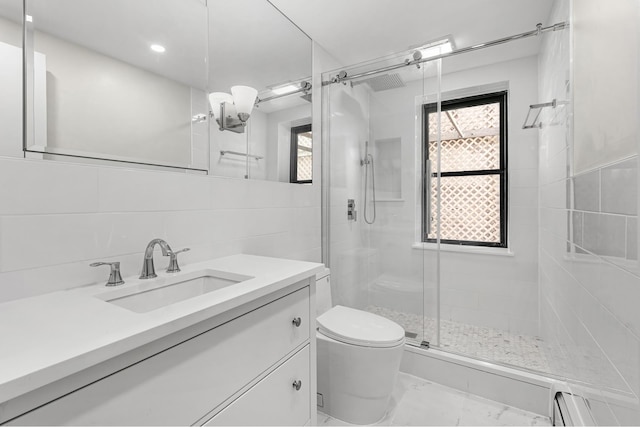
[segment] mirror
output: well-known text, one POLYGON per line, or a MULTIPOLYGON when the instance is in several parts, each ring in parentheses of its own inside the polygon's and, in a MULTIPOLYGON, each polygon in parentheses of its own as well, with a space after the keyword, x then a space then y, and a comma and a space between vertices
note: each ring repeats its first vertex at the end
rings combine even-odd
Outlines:
MULTIPOLYGON (((24 147, 31 155, 51 159, 98 162, 107 160, 147 167, 177 168, 224 176, 291 181, 292 157, 296 165, 310 163, 311 142, 304 139, 298 151, 291 144, 301 127, 311 125, 311 89, 301 90, 301 85, 311 81, 311 40, 266 0, 25 0, 26 30, 26 127, 24 147), (242 134, 221 130, 211 114, 208 94, 215 91, 228 92, 233 85, 246 85, 258 89, 258 101, 242 134), (294 94, 277 94, 283 85, 294 85, 294 94)), ((0 155, 23 156, 22 148, 13 143, 22 140, 22 23, 22 0, 4 0, 0 6, 0 72, 3 97, 0 101, 1 136, 0 155)))
POLYGON ((28 130, 25 143, 26 150, 47 155, 54 154, 84 158, 94 158, 206 171, 208 167, 207 127, 193 118, 208 113, 206 102, 207 74, 207 20, 205 2, 197 0, 25 0, 27 84, 25 88, 28 130), (34 123, 29 124, 30 112, 34 123))
POLYGON ((311 138, 297 137, 303 126, 310 126, 312 110, 310 86, 312 71, 312 42, 306 35, 267 1, 243 0, 208 0, 210 33, 209 46, 210 67, 209 72, 209 92, 229 92, 233 85, 245 85, 258 89, 258 102, 251 114, 243 133, 235 133, 227 130, 221 131, 216 120, 210 120, 211 174, 223 176, 291 182, 291 168, 301 164, 299 170, 311 174, 311 138), (299 139, 303 140, 297 151, 291 142, 299 139))

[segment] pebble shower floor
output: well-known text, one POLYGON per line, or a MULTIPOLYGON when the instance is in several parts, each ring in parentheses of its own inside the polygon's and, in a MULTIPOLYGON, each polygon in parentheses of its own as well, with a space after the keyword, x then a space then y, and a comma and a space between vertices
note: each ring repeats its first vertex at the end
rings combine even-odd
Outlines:
MULTIPOLYGON (((469 356, 508 364, 548 373, 550 370, 544 350, 544 343, 540 338, 526 335, 514 334, 491 328, 460 323, 442 319, 441 323, 440 338, 440 348, 469 356)), ((367 311, 380 315, 394 321, 402 326, 406 331, 417 332, 416 340, 422 341, 423 320, 420 315, 400 312, 377 306, 368 306, 367 311)), ((429 337, 435 336, 436 320, 425 316, 424 321, 424 336, 429 337)))
MULTIPOLYGON (((479 359, 508 365, 558 377, 572 379, 588 383, 596 383, 615 390, 624 389, 624 385, 620 383, 620 378, 597 352, 577 351, 568 343, 549 343, 539 337, 512 333, 497 329, 468 324, 442 319, 440 323, 440 349, 479 359)), ((435 319, 410 313, 406 313, 382 307, 370 305, 366 310, 394 321, 403 327, 405 331, 417 333, 417 337, 412 339, 420 343, 424 338, 435 337, 437 324, 435 319)))

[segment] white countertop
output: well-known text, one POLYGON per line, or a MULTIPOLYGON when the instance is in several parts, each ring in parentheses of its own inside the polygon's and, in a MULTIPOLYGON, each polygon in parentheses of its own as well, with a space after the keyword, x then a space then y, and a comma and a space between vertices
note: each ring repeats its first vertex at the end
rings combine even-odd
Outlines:
POLYGON ((180 275, 205 269, 211 269, 254 277, 219 290, 144 313, 137 313, 101 300, 98 295, 116 290, 145 286, 165 280, 173 275, 158 270, 156 279, 141 280, 136 277, 125 278, 125 284, 115 287, 95 285, 76 288, 0 304, 0 405, 4 402, 202 321, 291 285, 325 270, 322 264, 240 254, 184 266, 180 275))

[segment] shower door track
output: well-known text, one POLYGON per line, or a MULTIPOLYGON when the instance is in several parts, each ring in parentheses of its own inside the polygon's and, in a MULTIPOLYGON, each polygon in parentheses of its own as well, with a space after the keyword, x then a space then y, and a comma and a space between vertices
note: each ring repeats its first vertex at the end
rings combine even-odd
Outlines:
POLYGON ((425 58, 410 60, 397 64, 349 76, 346 72, 342 71, 330 80, 322 82, 322 86, 324 86, 336 83, 340 83, 401 68, 408 66, 416 65, 478 50, 530 37, 537 36, 550 31, 558 31, 566 28, 570 25, 565 22, 561 22, 547 27, 542 27, 542 24, 537 24, 536 29, 534 30, 494 40, 455 50, 451 52, 425 58))

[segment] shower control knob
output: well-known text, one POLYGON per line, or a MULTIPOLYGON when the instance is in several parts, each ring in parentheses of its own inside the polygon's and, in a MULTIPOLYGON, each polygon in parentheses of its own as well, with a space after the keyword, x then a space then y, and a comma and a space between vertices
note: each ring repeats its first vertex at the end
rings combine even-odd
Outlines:
POLYGON ((300 327, 301 323, 301 318, 299 317, 295 317, 292 321, 293 325, 297 327, 300 327))
POLYGON ((302 384, 301 380, 295 380, 292 385, 295 390, 298 391, 301 389, 302 384))

